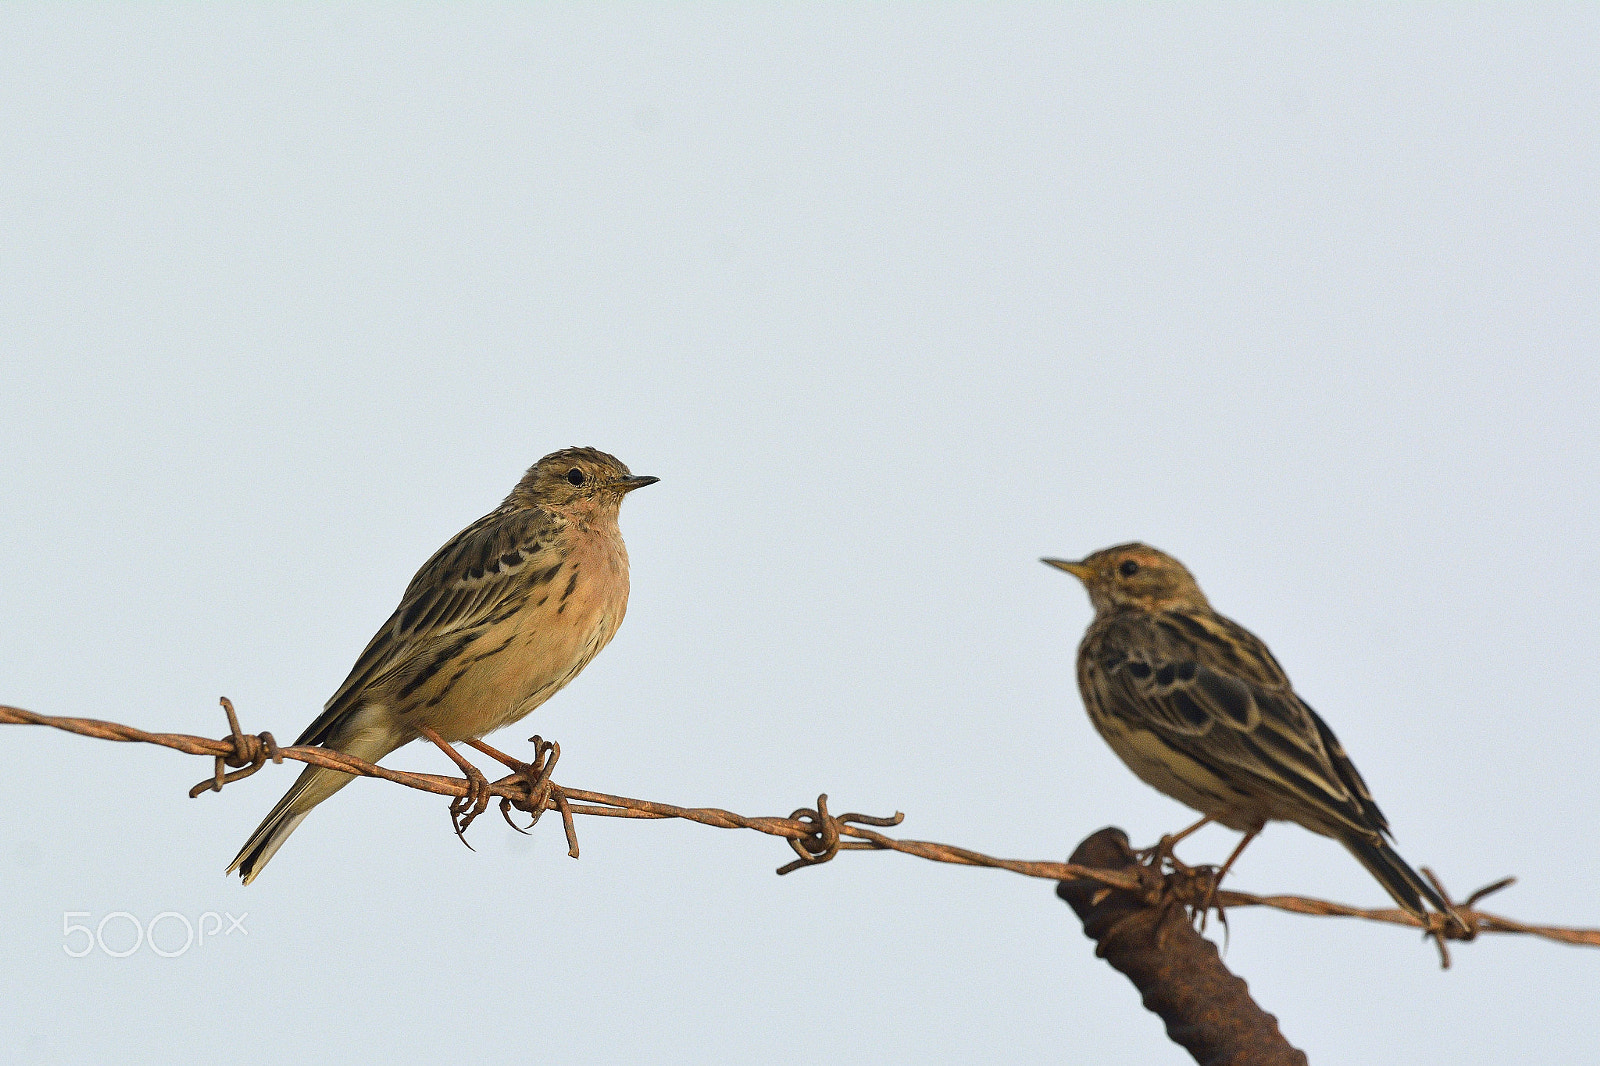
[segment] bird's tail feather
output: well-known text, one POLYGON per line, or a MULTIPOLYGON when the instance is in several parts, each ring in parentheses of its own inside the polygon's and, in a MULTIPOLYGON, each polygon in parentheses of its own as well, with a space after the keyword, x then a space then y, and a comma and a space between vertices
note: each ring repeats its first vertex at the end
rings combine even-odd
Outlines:
MULTIPOLYGON (((228 867, 227 873, 239 872, 244 884, 249 884, 313 808, 336 793, 353 779, 353 775, 317 766, 307 766, 296 781, 263 820, 228 867)), ((375 762, 398 746, 387 733, 368 732, 338 745, 336 749, 370 762, 375 762)))
POLYGON ((1386 842, 1353 835, 1342 839, 1346 847, 1377 880, 1401 907, 1415 916, 1426 921, 1426 912, 1423 905, 1424 900, 1434 908, 1465 926, 1465 922, 1455 910, 1429 882, 1410 867, 1386 842))

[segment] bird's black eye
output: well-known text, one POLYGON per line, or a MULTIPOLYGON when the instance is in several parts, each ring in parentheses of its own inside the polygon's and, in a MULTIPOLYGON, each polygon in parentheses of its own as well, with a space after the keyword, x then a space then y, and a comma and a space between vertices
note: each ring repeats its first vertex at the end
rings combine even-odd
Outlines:
POLYGON ((577 486, 583 485, 586 479, 584 473, 576 468, 572 468, 567 475, 567 479, 572 485, 577 486))
POLYGON ((1125 577, 1130 577, 1137 573, 1140 568, 1138 562, 1131 560, 1126 560, 1120 564, 1118 568, 1119 572, 1125 577))

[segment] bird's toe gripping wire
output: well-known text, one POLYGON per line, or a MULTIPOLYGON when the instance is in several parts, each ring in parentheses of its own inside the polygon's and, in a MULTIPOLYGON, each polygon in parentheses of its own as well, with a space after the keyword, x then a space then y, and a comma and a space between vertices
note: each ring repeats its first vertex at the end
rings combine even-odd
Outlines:
POLYGON ((1192 868, 1178 860, 1175 853, 1176 845, 1184 840, 1212 821, 1211 816, 1206 816, 1177 833, 1163 835, 1157 844, 1146 848, 1130 851, 1130 857, 1136 862, 1160 871, 1167 868, 1184 873, 1190 873, 1192 868))
MULTIPOLYGON (((1164 835, 1156 845, 1139 849, 1128 848, 1124 837, 1122 842, 1133 865, 1129 868, 1140 879, 1146 904, 1164 911, 1180 910, 1188 921, 1203 932, 1210 909, 1214 908, 1225 932, 1228 926, 1226 912, 1217 900, 1222 880, 1246 844, 1255 838, 1253 833, 1247 835, 1222 867, 1206 864, 1192 866, 1179 860, 1174 853, 1174 846, 1211 821, 1205 818, 1175 834, 1164 835)), ((1091 901, 1096 905, 1114 890, 1102 887, 1091 901)))
POLYGON ((528 833, 546 810, 554 808, 561 813, 570 857, 579 858, 579 850, 574 821, 566 793, 550 779, 560 756, 560 744, 535 735, 529 739, 535 749, 533 762, 524 762, 504 753, 480 740, 467 741, 470 745, 511 769, 513 773, 495 784, 499 785, 517 781, 526 789, 526 797, 502 795, 499 805, 503 818, 517 832, 528 833), (530 825, 525 828, 517 825, 510 814, 513 808, 530 814, 530 825))
POLYGON ((465 838, 465 831, 476 818, 488 808, 493 795, 490 784, 480 771, 430 727, 422 726, 420 731, 423 736, 442 750, 464 774, 467 786, 465 794, 452 799, 450 809, 453 828, 461 842, 471 850, 475 850, 465 838))

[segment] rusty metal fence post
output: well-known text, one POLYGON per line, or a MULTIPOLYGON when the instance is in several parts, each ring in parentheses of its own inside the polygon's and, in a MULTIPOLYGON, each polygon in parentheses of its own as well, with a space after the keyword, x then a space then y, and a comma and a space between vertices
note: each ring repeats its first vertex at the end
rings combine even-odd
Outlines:
MULTIPOLYGON (((1260 1008, 1250 996, 1245 982, 1225 968, 1215 945, 1195 931, 1182 906, 1151 906, 1138 894, 1083 881, 1061 881, 1056 893, 1078 913, 1086 935, 1097 942, 1096 953, 1129 978, 1141 994, 1145 1007, 1163 1019, 1169 1038, 1185 1048, 1202 1066, 1307 1066, 1307 1056, 1286 1041, 1274 1016, 1260 1008)), ((1082 841, 1071 857, 1072 864, 1114 871, 1130 870, 1137 865, 1122 829, 1104 828, 1082 841)))

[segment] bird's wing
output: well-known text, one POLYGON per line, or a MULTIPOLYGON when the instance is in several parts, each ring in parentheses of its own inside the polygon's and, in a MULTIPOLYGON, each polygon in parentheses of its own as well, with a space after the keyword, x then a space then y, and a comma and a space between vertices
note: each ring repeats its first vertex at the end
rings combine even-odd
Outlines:
POLYGON ((395 674, 418 656, 455 635, 462 635, 517 611, 531 592, 552 580, 562 564, 552 543, 557 527, 550 515, 533 509, 502 507, 467 527, 440 548, 416 573, 396 610, 373 637, 336 693, 329 699, 322 714, 302 733, 296 744, 322 744, 342 714, 356 705, 365 687, 395 674))
POLYGON ((1125 616, 1108 626, 1091 662, 1100 707, 1133 727, 1149 731, 1166 744, 1254 794, 1301 812, 1306 819, 1331 831, 1387 832, 1387 822, 1332 730, 1294 692, 1284 672, 1264 643, 1243 627, 1216 613, 1168 611, 1125 616))

